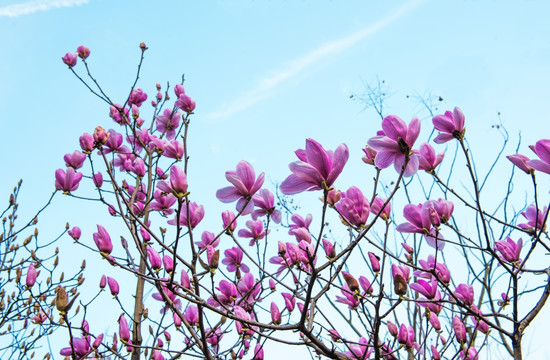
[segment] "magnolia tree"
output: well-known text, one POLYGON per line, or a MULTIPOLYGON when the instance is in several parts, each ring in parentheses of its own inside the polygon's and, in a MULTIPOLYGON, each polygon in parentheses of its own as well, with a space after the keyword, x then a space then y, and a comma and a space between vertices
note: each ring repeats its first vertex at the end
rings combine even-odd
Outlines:
POLYGON ((35 351, 43 345, 41 338, 50 335, 58 328, 59 322, 54 319, 51 308, 56 295, 56 288, 63 286, 69 286, 74 295, 84 280, 82 272, 86 266, 83 262, 81 269, 71 276, 66 278, 63 272, 59 269, 59 249, 51 247, 65 232, 53 239, 39 238, 39 232, 36 226, 41 212, 50 204, 51 200, 28 221, 21 226, 19 218, 19 195, 23 181, 19 181, 8 198, 8 206, 0 214, 2 221, 2 228, 0 232, 0 359, 28 359, 34 357, 35 351), (36 283, 38 275, 42 281, 36 283))
MULTIPOLYGON (((77 302, 86 305, 86 312, 75 312, 75 284, 64 284, 57 289, 55 308, 31 298, 47 316, 30 326, 38 331, 54 326, 65 328, 66 341, 54 350, 67 358, 154 359, 200 358, 209 359, 258 359, 278 357, 266 349, 301 347, 309 349, 311 357, 343 359, 476 359, 485 351, 507 352, 515 359, 522 359, 522 336, 543 307, 550 293, 550 269, 540 264, 550 247, 546 224, 548 214, 534 176, 550 174, 550 140, 541 140, 531 147, 537 157, 532 160, 520 154, 509 155, 511 176, 501 202, 485 195, 487 178, 477 174, 466 137, 466 119, 459 107, 432 118, 437 135, 432 142, 457 148, 446 171, 441 170, 444 153, 437 153, 429 142, 420 143, 421 121, 415 117, 408 124, 396 115, 382 116, 381 129, 368 140, 363 160, 374 181, 357 178, 357 186, 339 190, 338 179, 350 155, 345 143, 329 151, 314 139, 307 139, 277 188, 264 188, 264 173, 257 175, 249 162, 241 161, 224 173, 229 186, 216 190, 216 198, 230 207, 221 213, 205 212, 201 199, 193 196, 193 183, 188 182, 188 132, 196 103, 184 90, 183 83, 164 91, 158 83, 153 99, 136 85, 146 46, 142 43, 137 76, 128 96, 117 103, 107 95, 88 68, 89 49, 83 46, 62 58, 72 73, 110 109, 113 130, 99 126, 79 138, 80 148, 65 156, 66 168, 55 171, 56 189, 83 202, 78 193, 84 187, 95 189, 93 200, 100 201, 120 226, 97 225, 97 232, 79 238, 80 230, 76 226, 69 231, 78 244, 89 249, 89 257, 103 257, 100 272, 104 274, 95 295, 81 295, 77 302), (518 211, 508 202, 514 178, 531 181, 529 202, 518 211), (304 192, 319 205, 307 210, 292 206, 292 196, 304 192), (217 227, 205 228, 202 222, 206 214, 220 223, 217 227), (106 308, 117 308, 116 316, 100 319, 106 308), (112 243, 115 236, 121 238, 120 246, 112 243)), ((40 274, 37 284, 46 281, 40 274)))

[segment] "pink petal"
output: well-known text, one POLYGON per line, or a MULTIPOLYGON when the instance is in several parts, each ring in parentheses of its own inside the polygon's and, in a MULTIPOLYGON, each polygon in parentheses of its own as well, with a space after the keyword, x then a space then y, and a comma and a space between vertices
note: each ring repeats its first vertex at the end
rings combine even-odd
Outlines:
POLYGON ((407 125, 402 119, 395 115, 389 115, 383 119, 382 124, 382 128, 386 136, 396 141, 397 141, 399 137, 406 141, 407 135, 407 125))

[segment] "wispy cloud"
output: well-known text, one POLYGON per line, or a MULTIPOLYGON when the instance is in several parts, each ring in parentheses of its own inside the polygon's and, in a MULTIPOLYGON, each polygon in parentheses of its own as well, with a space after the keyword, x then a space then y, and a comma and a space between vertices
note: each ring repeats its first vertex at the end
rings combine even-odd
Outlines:
POLYGON ((280 84, 286 80, 295 77, 317 62, 340 53, 379 31, 393 22, 400 17, 414 9, 427 0, 414 0, 407 3, 395 10, 388 16, 360 30, 349 35, 323 44, 307 54, 291 61, 285 66, 265 77, 259 81, 256 87, 251 90, 241 94, 228 104, 224 104, 220 109, 205 116, 211 119, 217 119, 227 117, 246 109, 266 98, 272 95, 272 91, 280 84))
POLYGON ((47 11, 51 9, 66 7, 79 6, 77 5, 87 4, 90 0, 36 0, 18 4, 14 4, 2 7, 0 7, 0 16, 12 17, 16 17, 30 14, 41 11, 47 11))

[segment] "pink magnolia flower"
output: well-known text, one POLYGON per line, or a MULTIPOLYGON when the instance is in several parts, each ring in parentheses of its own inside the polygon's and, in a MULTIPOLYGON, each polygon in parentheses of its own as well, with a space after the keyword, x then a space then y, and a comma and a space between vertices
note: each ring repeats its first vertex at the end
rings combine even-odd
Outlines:
POLYGON ((389 321, 387 323, 388 332, 393 336, 396 337, 398 334, 398 329, 396 325, 393 322, 389 321))
POLYGON ((435 296, 438 289, 437 281, 433 278, 430 283, 421 279, 418 279, 416 283, 414 283, 410 284, 410 288, 430 300, 434 299, 435 296))
POLYGON ((351 186, 346 192, 342 193, 342 198, 335 206, 341 215, 349 224, 360 227, 366 224, 369 215, 370 207, 368 200, 357 187, 351 186))
POLYGON ((278 224, 280 223, 281 219, 281 212, 275 208, 274 203, 274 195, 267 189, 261 189, 258 193, 254 194, 252 198, 255 207, 258 207, 258 209, 254 210, 251 215, 253 220, 257 220, 258 217, 266 215, 269 215, 271 220, 278 224))
POLYGON ((436 155, 433 147, 427 143, 422 143, 417 153, 419 161, 419 169, 429 172, 433 172, 438 165, 440 164, 444 157, 445 152, 444 151, 436 155))
POLYGON ((221 202, 228 203, 238 200, 236 207, 237 211, 241 212, 242 210, 243 215, 250 214, 254 208, 254 203, 251 201, 253 196, 261 187, 264 181, 264 173, 260 174, 257 179, 252 165, 245 161, 240 161, 236 167, 236 171, 226 171, 225 175, 226 179, 234 186, 231 186, 220 189, 216 192, 216 196, 221 202), (248 204, 244 207, 248 200, 248 204))
POLYGON ((161 285, 161 289, 162 293, 161 292, 152 294, 153 298, 158 301, 165 302, 166 306, 161 309, 161 313, 165 313, 166 311, 169 307, 169 302, 164 300, 163 294, 173 304, 173 306, 179 310, 181 310, 182 305, 181 300, 177 295, 166 287, 161 285))
POLYGON ((161 211, 163 216, 170 215, 175 211, 171 207, 175 204, 177 200, 176 196, 171 193, 169 194, 165 194, 158 190, 154 191, 154 201, 150 205, 150 209, 156 211, 161 211))
POLYGON ((98 224, 97 226, 98 232, 94 233, 93 236, 94 241, 99 251, 104 254, 108 255, 112 252, 113 248, 110 236, 109 234, 104 227, 98 224))
POLYGON ((290 228, 289 232, 292 236, 292 231, 296 229, 301 228, 309 229, 309 227, 312 221, 312 215, 308 214, 305 219, 301 216, 298 214, 293 214, 291 217, 291 221, 294 222, 289 224, 290 228))
POLYGON ((182 198, 187 192, 188 188, 188 184, 186 175, 181 167, 175 165, 170 168, 170 176, 169 181, 159 181, 156 187, 164 193, 169 194, 171 193, 177 197, 182 198))
POLYGON ((118 152, 121 148, 124 140, 122 134, 118 133, 112 129, 108 130, 109 136, 105 144, 106 149, 104 151, 105 155, 106 154, 113 152, 118 152))
POLYGON ((87 154, 89 154, 94 148, 94 142, 93 137, 90 133, 85 133, 79 137, 79 143, 83 152, 87 154))
POLYGON ((460 358, 464 360, 478 360, 478 353, 476 349, 472 347, 469 347, 466 352, 464 350, 460 352, 460 358))
POLYGON ((480 316, 479 318, 472 316, 471 318, 474 325, 475 329, 485 334, 489 333, 489 325, 483 320, 482 313, 477 307, 476 305, 472 305, 472 310, 480 316))
POLYGON ((201 241, 199 242, 195 242, 195 243, 199 248, 200 249, 206 248, 208 246, 217 247, 219 244, 220 240, 219 236, 217 239, 215 234, 207 231, 204 231, 201 235, 201 241))
POLYGON ((122 343, 126 344, 129 342, 130 338, 130 332, 128 324, 124 316, 125 315, 121 315, 118 320, 119 324, 119 338, 121 339, 122 343))
POLYGON ((77 53, 80 58, 84 60, 85 59, 90 55, 90 49, 87 47, 83 45, 81 45, 77 47, 77 53))
POLYGON ((188 323, 195 327, 198 323, 199 318, 198 313, 198 308, 194 305, 189 305, 185 311, 184 316, 188 323))
POLYGON ((55 175, 56 180, 55 183, 56 189, 61 190, 66 194, 70 194, 70 192, 75 191, 78 187, 83 175, 81 173, 77 173, 72 167, 68 167, 66 172, 61 169, 56 170, 55 175))
POLYGON ((101 188, 101 187, 103 183, 103 176, 101 172, 98 172, 92 175, 92 179, 94 184, 97 188, 101 188))
POLYGON ((345 297, 337 296, 336 297, 336 302, 339 302, 348 305, 349 309, 352 310, 356 310, 360 304, 359 299, 359 298, 349 287, 347 283, 346 282, 342 288, 341 287, 341 292, 344 296, 345 297))
POLYGON ((182 115, 178 112, 174 112, 169 109, 165 109, 162 115, 157 116, 156 121, 156 130, 162 134, 166 134, 166 139, 173 140, 176 136, 176 131, 179 127, 179 122, 182 115))
POLYGON ((270 307, 272 320, 275 325, 277 325, 281 324, 281 315, 280 311, 275 302, 272 302, 270 307))
POLYGON ((162 259, 162 262, 164 266, 165 271, 169 273, 171 273, 172 272, 174 268, 174 264, 172 256, 168 255, 164 255, 162 259))
MULTIPOLYGON (((451 279, 450 272, 446 266, 442 262, 435 263, 435 258, 433 255, 429 255, 427 260, 419 260, 419 263, 422 268, 429 271, 435 270, 435 274, 437 275, 437 280, 445 284, 449 284, 451 279)), ((432 279, 434 276, 429 272, 415 271, 414 276, 428 279, 432 279)))
POLYGON ((70 341, 72 346, 67 347, 60 350, 60 355, 71 357, 73 353, 73 348, 76 355, 79 359, 84 358, 90 351, 90 345, 89 338, 85 337, 79 338, 73 337, 70 341))
POLYGON ((174 104, 174 106, 182 110, 187 113, 192 113, 194 110, 196 106, 195 100, 185 94, 180 94, 178 98, 174 104))
POLYGON ((406 347, 411 348, 413 347, 415 336, 414 330, 411 326, 407 327, 405 324, 401 324, 397 338, 399 343, 403 345, 406 345, 406 347))
POLYGON ((361 158, 363 162, 370 165, 374 165, 375 163, 375 159, 377 152, 367 145, 366 147, 362 149, 365 154, 365 156, 361 158))
POLYGON ((164 151, 163 155, 168 158, 177 159, 175 160, 180 161, 184 156, 184 148, 182 143, 176 140, 172 140, 164 146, 164 151))
POLYGON ((74 67, 76 65, 77 61, 77 55, 72 53, 66 53, 62 58, 63 63, 65 63, 70 68, 74 67))
POLYGON ((162 267, 162 261, 160 257, 160 256, 156 250, 149 246, 147 248, 147 256, 149 260, 150 266, 151 264, 152 269, 157 271, 161 269, 162 267))
POLYGON ((128 100, 128 103, 131 107, 131 105, 135 105, 139 107, 145 102, 148 96, 143 91, 141 88, 137 88, 139 89, 134 89, 131 93, 128 100))
POLYGON ((79 151, 75 150, 72 154, 67 154, 64 156, 64 160, 67 167, 70 167, 76 170, 82 167, 84 162, 86 158, 86 155, 79 151))
POLYGON ((372 252, 368 252, 368 255, 371 266, 372 271, 376 273, 380 271, 381 267, 380 266, 379 257, 373 253, 372 252))
POLYGON ((76 241, 78 241, 80 239, 81 235, 81 229, 78 227, 73 227, 72 229, 68 231, 69 236, 70 236, 76 241))
POLYGON ((188 227, 190 225, 191 228, 195 228, 200 222, 203 218, 205 213, 202 205, 198 206, 196 202, 190 202, 188 206, 189 206, 189 213, 188 215, 186 204, 183 205, 178 222, 177 216, 173 219, 168 221, 168 224, 173 225, 179 224, 179 225, 188 227))
POLYGON ((333 259, 336 255, 335 251, 334 244, 325 238, 322 239, 323 247, 323 248, 328 259, 333 259))
POLYGON ((41 310, 39 310, 39 311, 35 316, 31 317, 31 322, 34 324, 43 324, 48 318, 48 316, 49 312, 47 310, 45 314, 45 312, 41 310))
POLYGON ((467 335, 464 323, 462 321, 459 316, 454 316, 452 322, 452 326, 455 333, 456 338, 459 343, 463 344, 467 342, 467 335))
POLYGON ((328 190, 332 185, 340 174, 349 157, 349 150, 345 144, 340 144, 334 152, 325 150, 319 143, 312 139, 307 138, 306 141, 306 146, 305 150, 299 149, 294 152, 300 161, 293 162, 288 166, 293 173, 284 180, 279 187, 284 194, 290 195, 306 191, 310 191, 324 189, 328 190))
POLYGON ((543 139, 538 141, 534 147, 535 152, 540 159, 536 159, 527 161, 527 165, 531 167, 536 170, 541 171, 545 173, 550 174, 550 139, 543 139))
POLYGON ((455 107, 452 113, 450 111, 446 111, 444 115, 437 115, 433 117, 432 121, 435 128, 441 132, 434 140, 435 143, 440 144, 444 143, 453 139, 454 138, 459 139, 459 140, 463 138, 465 130, 464 127, 465 119, 464 115, 461 110, 457 107, 455 107))
POLYGON ((387 201, 378 197, 375 197, 375 198, 371 205, 371 213, 376 214, 374 215, 380 214, 380 216, 384 221, 388 221, 390 217, 391 211, 391 203, 389 203, 385 206, 383 210, 382 209, 382 208, 386 202, 387 201))
POLYGON ((503 240, 495 242, 495 250, 500 253, 500 258, 505 261, 512 263, 521 262, 520 255, 523 244, 523 240, 520 238, 517 243, 507 236, 506 240, 503 240))
POLYGON ((383 169, 388 167, 393 163, 396 171, 400 174, 405 163, 408 158, 408 162, 403 172, 403 176, 408 177, 413 175, 417 172, 419 165, 419 160, 417 155, 412 149, 420 131, 420 121, 416 116, 412 119, 408 127, 402 119, 394 115, 390 115, 383 119, 382 124, 383 134, 369 139, 368 145, 378 152, 375 158, 375 164, 378 168, 383 169))
POLYGON ((228 210, 226 210, 221 214, 222 218, 223 225, 227 232, 231 233, 235 230, 237 226, 237 222, 235 219, 235 214, 228 210))
POLYGON ((28 288, 32 288, 34 285, 36 281, 37 276, 37 272, 35 267, 33 263, 31 263, 28 268, 27 270, 26 281, 26 285, 28 288))
POLYGON ((110 106, 109 116, 117 123, 121 125, 124 125, 129 123, 128 119, 129 111, 127 108, 122 108, 124 107, 120 104, 114 104, 110 106))
POLYGON ((350 351, 346 351, 343 353, 353 359, 359 360, 368 359, 374 350, 373 348, 368 346, 369 341, 365 337, 361 337, 358 343, 352 343, 348 342, 347 345, 350 351))
POLYGON ((530 174, 534 169, 528 165, 527 166, 527 162, 531 160, 526 156, 521 154, 520 154, 512 154, 514 155, 509 155, 505 157, 509 160, 516 166, 521 170, 528 174, 530 174))
POLYGON ((266 233, 263 226, 263 222, 260 220, 252 221, 254 220, 249 220, 245 223, 249 230, 243 229, 239 230, 238 235, 244 238, 250 238, 250 246, 253 246, 256 242, 265 237, 266 233))
POLYGON ((221 292, 216 295, 216 299, 210 298, 208 301, 209 304, 215 306, 220 306, 221 304, 226 305, 230 305, 236 301, 238 294, 236 285, 233 283, 225 280, 221 280, 218 287, 215 288, 221 292))
POLYGON ((288 293, 284 292, 286 293, 281 293, 282 297, 283 296, 285 303, 285 305, 289 313, 291 313, 295 307, 295 298, 292 294, 288 293))
POLYGON ((456 297, 467 305, 471 306, 473 304, 474 298, 474 289, 472 285, 460 284, 459 284, 456 289, 454 293, 456 297))
POLYGON ((233 247, 229 249, 226 249, 224 252, 225 257, 222 261, 223 264, 227 266, 227 271, 234 272, 241 269, 245 273, 249 273, 250 269, 247 265, 242 263, 244 252, 238 247, 233 247))
POLYGON ((536 208, 535 205, 532 205, 527 208, 527 210, 521 213, 524 218, 529 221, 526 223, 518 224, 519 227, 526 230, 538 231, 545 226, 544 222, 548 209, 546 205, 542 211, 536 208))
POLYGON ((107 277, 107 281, 111 294, 116 297, 119 293, 120 289, 118 282, 113 278, 111 277, 107 277))

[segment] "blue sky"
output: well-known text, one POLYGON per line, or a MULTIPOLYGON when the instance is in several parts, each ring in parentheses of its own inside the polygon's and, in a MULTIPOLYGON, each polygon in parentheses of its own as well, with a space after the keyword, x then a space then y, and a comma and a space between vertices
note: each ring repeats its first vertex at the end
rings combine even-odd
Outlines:
MULTIPOLYGON (((431 131, 430 120, 415 96, 431 95, 445 99, 437 104, 439 113, 460 105, 466 116, 468 137, 478 153, 495 153, 494 142, 485 140, 498 135, 492 125, 498 123, 498 113, 515 140, 521 130, 524 154, 528 145, 543 137, 549 138, 547 112, 550 50, 549 1, 320 1, 177 1, 37 0, 33 1, 0 1, 0 91, 1 123, 4 134, 0 147, 4 171, 0 181, 0 197, 5 196, 20 178, 24 179, 22 206, 34 210, 44 203, 54 189, 54 170, 64 166, 63 155, 78 149, 78 137, 98 125, 115 128, 104 104, 92 96, 70 73, 60 58, 83 43, 91 49, 89 62, 95 76, 115 102, 124 102, 133 79, 142 41, 148 45, 139 85, 152 96, 155 82, 176 84, 185 72, 187 93, 198 102, 190 133, 191 181, 195 183, 193 192, 207 204, 215 202, 215 190, 226 185, 223 173, 245 158, 259 171, 265 171, 270 182, 281 182, 288 174, 287 164, 294 160, 293 151, 304 146, 305 137, 312 137, 330 149, 345 141, 351 149, 351 160, 344 172, 343 189, 365 174, 361 160, 361 148, 380 126, 379 117, 355 99, 364 92, 364 84, 384 80, 390 90, 388 113, 395 113, 407 121, 417 114, 422 120, 424 136, 431 131)), ((67 212, 76 202, 58 196, 47 219, 57 230, 67 221, 83 221, 89 210, 67 212)))

